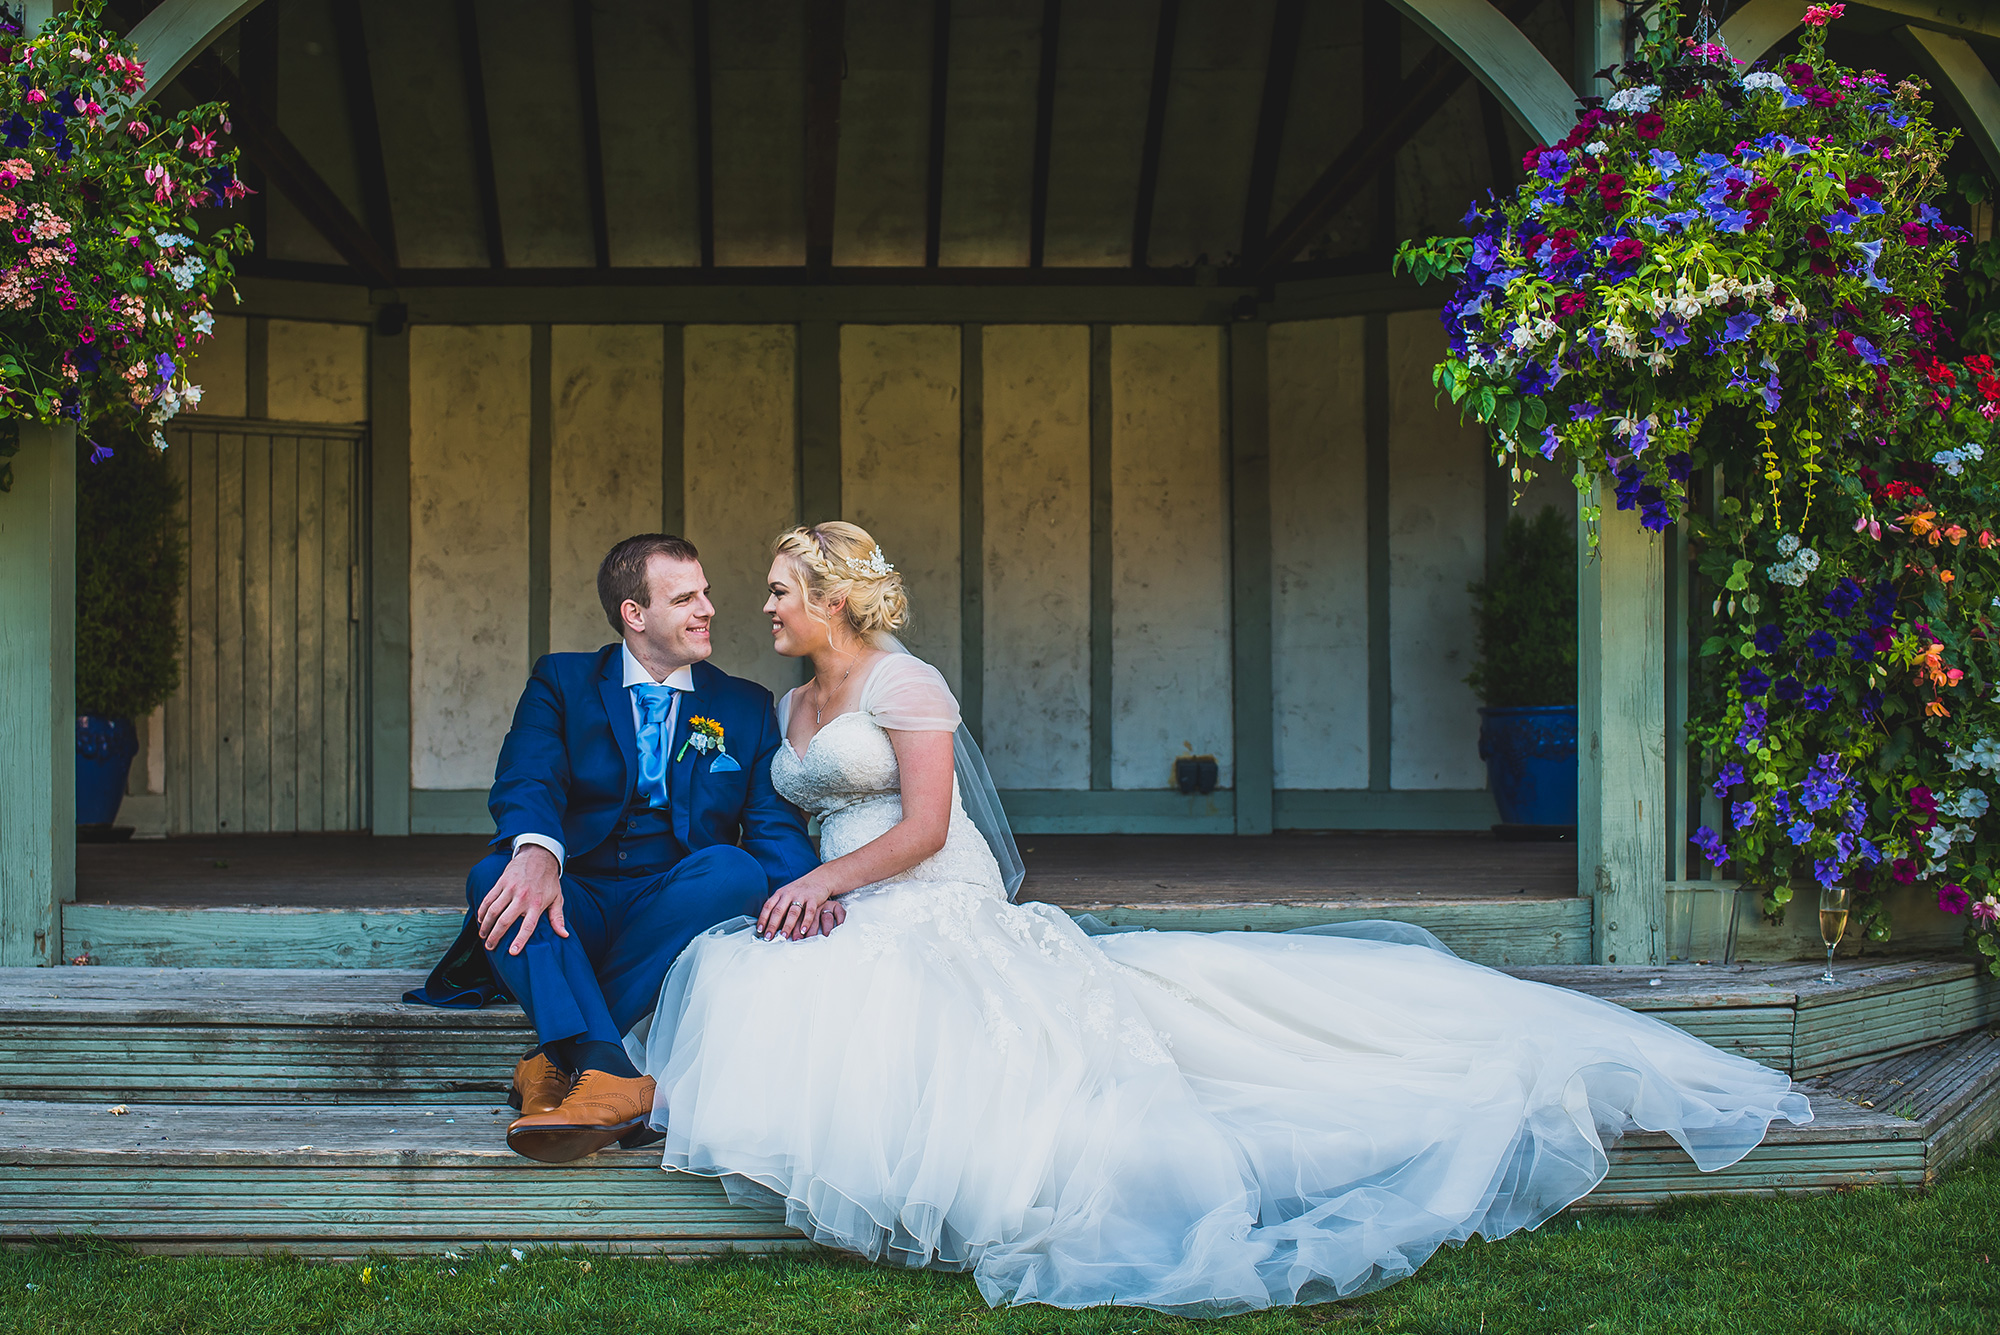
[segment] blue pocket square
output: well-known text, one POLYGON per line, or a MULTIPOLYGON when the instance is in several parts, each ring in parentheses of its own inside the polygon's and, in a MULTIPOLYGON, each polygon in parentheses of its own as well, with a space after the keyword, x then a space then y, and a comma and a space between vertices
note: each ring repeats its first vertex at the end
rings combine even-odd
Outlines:
POLYGON ((710 769, 711 773, 740 771, 741 767, 737 762, 726 753, 717 753, 711 762, 710 769))

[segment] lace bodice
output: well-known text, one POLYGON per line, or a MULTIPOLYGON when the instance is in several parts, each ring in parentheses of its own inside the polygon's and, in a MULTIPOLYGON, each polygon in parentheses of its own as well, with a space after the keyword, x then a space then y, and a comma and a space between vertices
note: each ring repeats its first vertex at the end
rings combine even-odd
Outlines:
MULTIPOLYGON (((904 655, 878 664, 863 692, 860 707, 829 720, 812 738, 801 757, 786 740, 778 746, 770 773, 776 792, 820 820, 821 857, 828 861, 856 850, 891 829, 902 817, 899 764, 882 722, 940 724, 940 732, 957 727, 955 704, 949 717, 912 717, 907 710, 908 691, 892 691, 893 679, 915 680, 917 668, 935 678, 934 670, 904 655), (877 686, 887 671, 892 679, 877 686)), ((974 886, 1005 898, 1000 871, 989 846, 963 808, 954 779, 951 822, 945 848, 891 881, 895 882, 948 882, 974 886)), ((791 698, 789 692, 777 709, 781 733, 788 727, 791 698)), ((935 686, 949 700, 940 677, 935 686)))

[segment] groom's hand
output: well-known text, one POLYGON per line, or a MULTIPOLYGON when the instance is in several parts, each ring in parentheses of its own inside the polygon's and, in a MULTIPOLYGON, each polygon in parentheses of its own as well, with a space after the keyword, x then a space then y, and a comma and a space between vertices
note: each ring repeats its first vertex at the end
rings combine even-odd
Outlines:
POLYGON ((559 863, 549 849, 529 844, 515 855, 479 906, 477 921, 485 948, 497 949, 510 927, 518 920, 521 927, 507 952, 517 956, 533 933, 544 912, 558 936, 569 937, 563 913, 559 863))

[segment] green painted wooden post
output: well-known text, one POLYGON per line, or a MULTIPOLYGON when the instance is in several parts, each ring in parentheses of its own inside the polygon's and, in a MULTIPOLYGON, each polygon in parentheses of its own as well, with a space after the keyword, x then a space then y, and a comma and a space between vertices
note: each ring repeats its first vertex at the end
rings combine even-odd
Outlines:
POLYGON ((1259 321, 1231 324, 1228 349, 1229 449, 1231 468, 1235 831, 1240 835, 1269 834, 1273 827, 1274 737, 1272 658, 1272 571, 1269 428, 1268 325, 1259 321))
POLYGON ((1366 521, 1367 697, 1369 790, 1378 794, 1390 791, 1392 771, 1392 733, 1389 502, 1389 385, 1387 315, 1376 311, 1364 317, 1363 344, 1364 412, 1364 484, 1366 521))
POLYGON ((370 453, 369 477, 370 557, 370 673, 368 746, 371 800, 370 827, 376 836, 401 836, 410 834, 411 670, 410 597, 410 339, 407 327, 395 335, 371 334, 369 387, 370 453))
POLYGON ((1110 790, 1113 721, 1113 642, 1112 587, 1113 574, 1111 442, 1113 415, 1111 384, 1112 326, 1098 323, 1091 328, 1089 397, 1090 522, 1090 785, 1092 790, 1110 790))
POLYGON ((0 494, 0 894, 0 966, 51 965, 60 960, 60 910, 75 894, 75 443, 73 426, 50 427, 23 423, 12 491, 0 494))

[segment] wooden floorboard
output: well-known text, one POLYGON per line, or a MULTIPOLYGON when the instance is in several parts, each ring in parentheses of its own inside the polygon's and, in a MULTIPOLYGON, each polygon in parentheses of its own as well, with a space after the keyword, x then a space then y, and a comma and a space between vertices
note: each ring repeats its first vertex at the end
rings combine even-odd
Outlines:
MULTIPOLYGON (((1249 840, 1228 836, 1029 836, 1019 840, 1029 875, 1023 897, 1061 905, 1227 903, 1484 898, 1571 899, 1576 895, 1575 844, 1503 841, 1486 834, 1278 834, 1249 840)), ((466 873, 489 850, 486 841, 474 836, 419 836, 378 840, 363 834, 210 836, 79 846, 77 904, 171 908, 327 907, 331 908, 463 908, 466 873)))

